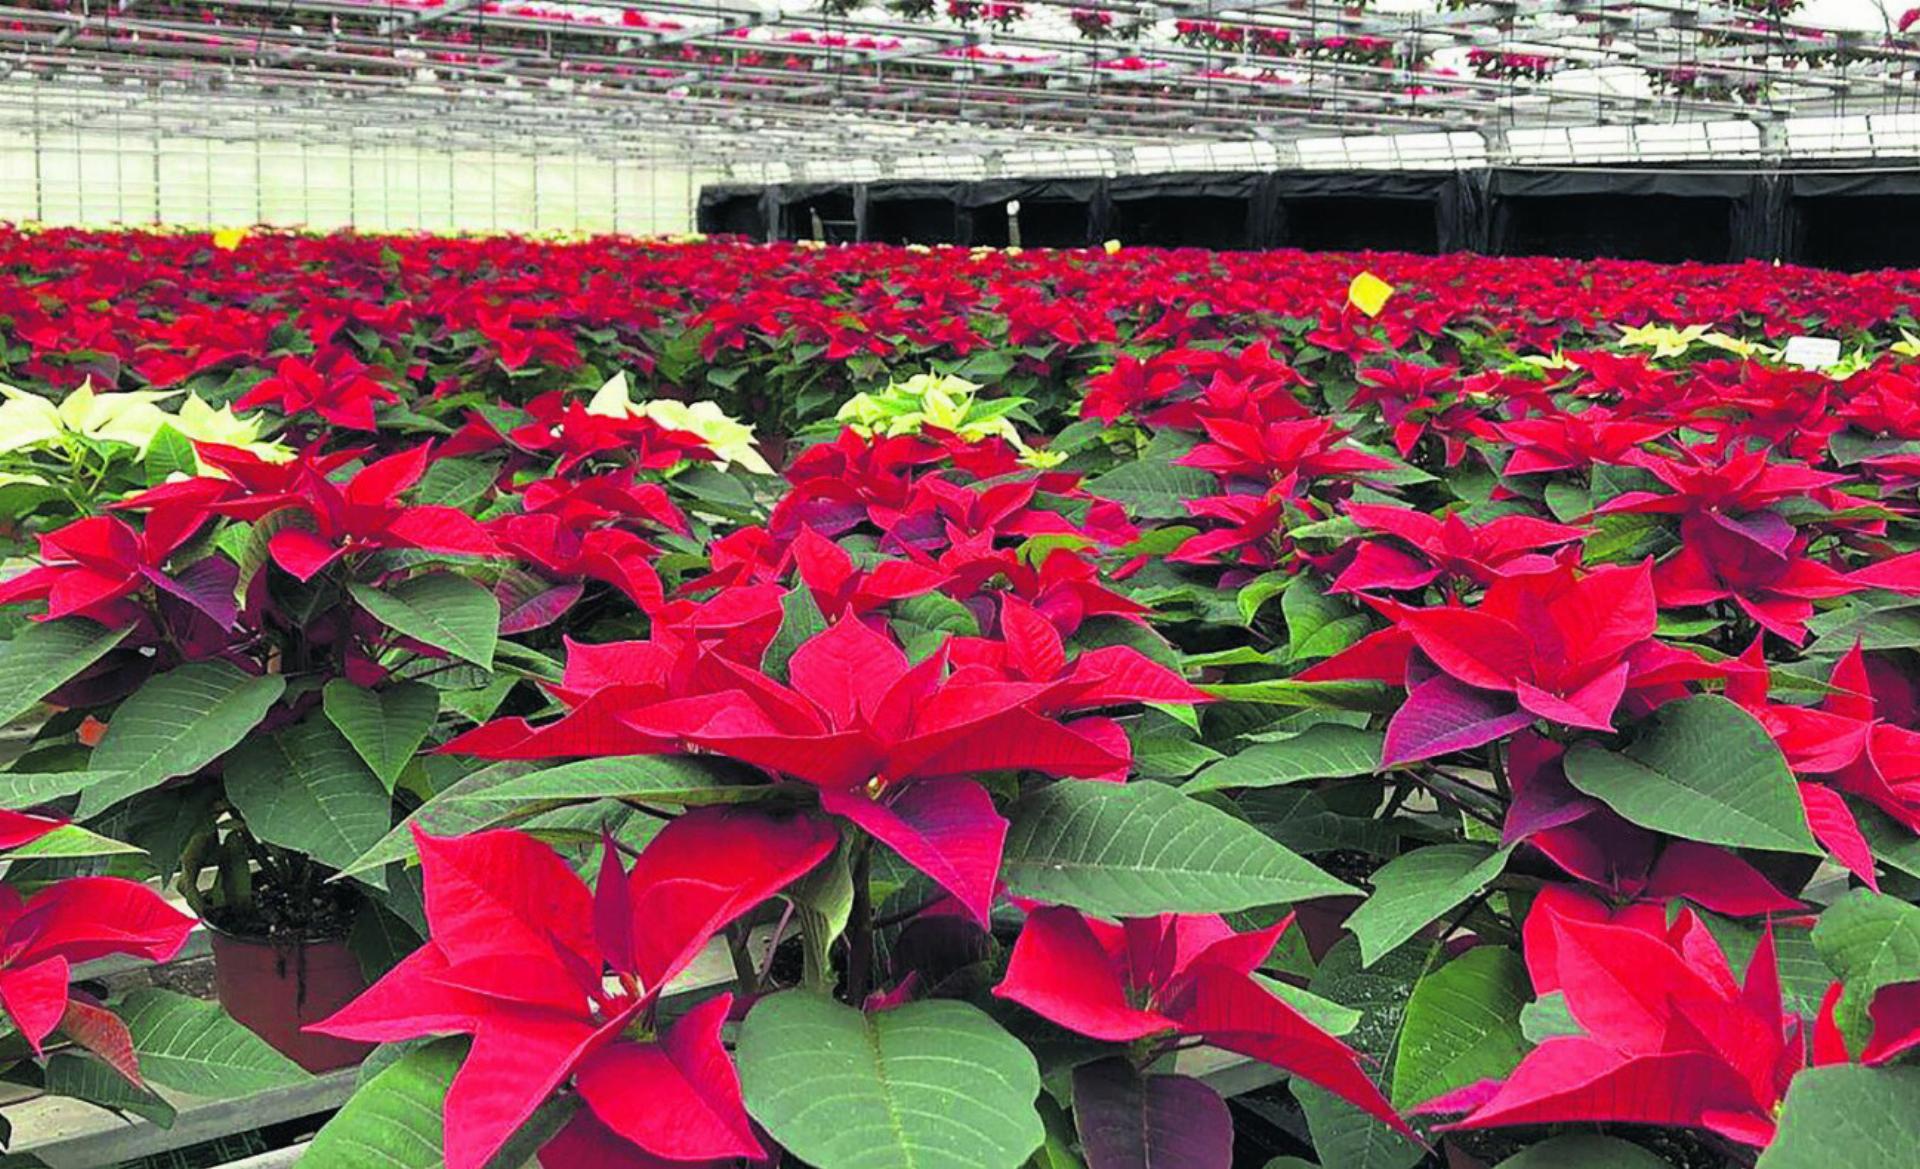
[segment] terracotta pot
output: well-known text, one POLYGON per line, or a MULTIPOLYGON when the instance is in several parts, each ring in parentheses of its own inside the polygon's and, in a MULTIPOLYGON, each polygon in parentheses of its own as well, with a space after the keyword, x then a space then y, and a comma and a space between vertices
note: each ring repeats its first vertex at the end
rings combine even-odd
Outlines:
POLYGON ((302 1032, 303 1027, 332 1015, 367 988, 368 982, 344 940, 281 944, 237 936, 209 926, 218 1002, 231 1016, 309 1072, 319 1073, 357 1064, 373 1049, 373 1045, 302 1032))

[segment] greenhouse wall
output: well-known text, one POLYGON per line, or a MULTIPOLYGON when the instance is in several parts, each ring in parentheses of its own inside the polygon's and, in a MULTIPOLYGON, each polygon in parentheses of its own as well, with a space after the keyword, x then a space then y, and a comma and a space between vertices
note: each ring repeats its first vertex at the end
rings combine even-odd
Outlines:
POLYGON ((450 151, 381 143, 345 145, 73 133, 19 138, 0 145, 0 220, 93 225, 163 223, 191 226, 238 226, 258 223, 326 229, 353 227, 370 230, 567 230, 648 234, 692 231, 699 188, 718 175, 689 167, 565 153, 535 155, 497 151, 450 151))

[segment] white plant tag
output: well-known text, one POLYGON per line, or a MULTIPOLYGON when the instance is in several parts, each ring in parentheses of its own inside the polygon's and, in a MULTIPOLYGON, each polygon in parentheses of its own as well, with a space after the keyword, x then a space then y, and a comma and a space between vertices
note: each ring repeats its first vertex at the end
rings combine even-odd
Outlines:
POLYGON ((1794 336, 1788 340, 1784 353, 1784 363, 1809 370, 1825 370, 1839 363, 1841 353, 1840 341, 1832 338, 1805 336, 1794 336))

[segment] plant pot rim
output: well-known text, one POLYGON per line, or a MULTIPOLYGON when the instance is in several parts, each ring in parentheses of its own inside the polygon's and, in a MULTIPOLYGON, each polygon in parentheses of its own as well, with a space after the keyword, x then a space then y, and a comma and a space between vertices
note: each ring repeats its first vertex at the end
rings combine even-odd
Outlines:
POLYGON ((348 939, 346 932, 331 935, 282 938, 240 932, 223 926, 210 916, 203 915, 200 920, 204 928, 212 935, 220 939, 237 943, 277 949, 293 949, 335 944, 345 945, 348 939))

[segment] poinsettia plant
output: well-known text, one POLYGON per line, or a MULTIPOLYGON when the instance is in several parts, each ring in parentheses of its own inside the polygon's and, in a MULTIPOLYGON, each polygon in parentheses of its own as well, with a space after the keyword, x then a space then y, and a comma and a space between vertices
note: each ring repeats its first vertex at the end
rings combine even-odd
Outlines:
MULTIPOLYGON (((141 849, 83 827, 63 813, 76 795, 102 779, 60 745, 57 714, 6 773, 0 821, 0 1048, 0 1080, 27 1089, 75 1098, 170 1124, 175 1108, 157 1089, 206 1095, 237 1094, 295 1085, 307 1077, 297 1067, 210 1005, 155 986, 113 994, 98 976, 131 963, 168 961, 184 949, 197 923, 141 877, 145 858, 141 849), (192 1055, 203 1044, 220 1044, 229 1059, 220 1069, 207 1067, 192 1055)), ((0 652, 0 708, 13 720, 34 721, 46 685, 101 655, 117 639, 76 621, 45 624, 20 632, 0 652)))

